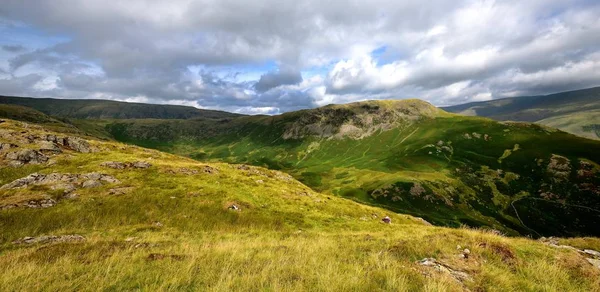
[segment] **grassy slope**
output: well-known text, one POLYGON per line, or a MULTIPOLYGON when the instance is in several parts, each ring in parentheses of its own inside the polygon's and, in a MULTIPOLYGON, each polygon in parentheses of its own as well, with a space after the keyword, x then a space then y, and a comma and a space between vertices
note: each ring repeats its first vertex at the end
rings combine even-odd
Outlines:
POLYGON ((597 193, 600 184, 598 170, 600 143, 535 125, 513 123, 503 124, 484 118, 450 115, 442 113, 414 122, 409 122, 361 139, 332 139, 313 137, 301 139, 283 139, 282 135, 290 125, 312 111, 302 111, 274 117, 246 117, 227 123, 208 126, 199 122, 147 120, 106 122, 107 128, 117 139, 124 141, 192 157, 196 159, 248 163, 286 171, 316 190, 351 198, 374 205, 383 206, 395 211, 421 216, 436 224, 455 226, 466 224, 473 226, 488 226, 511 233, 529 234, 535 236, 553 234, 571 235, 598 234, 596 226, 599 222, 600 197, 581 185, 586 183, 591 184, 597 193), (553 154, 567 157, 570 169, 567 181, 559 181, 547 170, 553 154), (581 160, 591 163, 595 169, 591 177, 579 177, 576 171, 583 166, 581 160), (417 183, 424 188, 423 192, 410 192, 417 183), (542 198, 542 193, 554 193, 559 197, 542 198), (573 205, 585 205, 595 210, 578 207, 573 205), (485 134, 492 138, 486 142, 485 134))
MULTIPOLYGON (((135 187, 131 193, 116 196, 107 194, 112 185, 78 190, 79 198, 72 200, 61 200, 56 206, 45 209, 13 209, 0 211, 0 287, 12 291, 55 290, 171 290, 254 291, 258 290, 315 291, 374 291, 378 290, 413 291, 459 291, 464 289, 494 291, 595 291, 599 286, 600 272, 587 263, 582 256, 571 250, 552 248, 526 238, 507 238, 477 230, 444 228, 421 225, 417 219, 362 205, 344 199, 315 193, 297 182, 278 179, 277 173, 265 169, 241 170, 226 164, 206 164, 164 153, 116 143, 91 141, 102 152, 83 154, 68 151, 53 158, 58 162, 51 166, 0 167, 0 185, 34 172, 84 173, 98 171, 115 176, 123 186, 135 187), (24 236, 75 234, 84 235, 88 240, 78 243, 37 244, 29 246, 13 245, 11 241, 24 236), (455 269, 467 272, 473 279, 460 284, 447 275, 413 263, 425 257, 434 257, 455 269), (154 165, 146 170, 117 170, 99 167, 100 163, 107 160, 124 161, 143 160, 154 165), (191 176, 164 173, 180 167, 201 169, 207 165, 220 170, 216 174, 202 173, 191 176), (458 257, 457 245, 471 249, 471 256, 467 261, 458 257), (232 201, 242 206, 241 213, 225 209, 232 201), (390 226, 378 222, 385 213, 394 219, 390 226), (154 221, 160 221, 164 226, 154 226, 154 221)), ((0 126, 28 135, 46 133, 43 129, 8 120, 0 126)), ((31 193, 48 191, 38 187, 16 191, 0 191, 0 202, 31 193)), ((571 239, 594 245, 600 244, 594 239, 571 239)))
POLYGON ((600 110, 600 87, 560 93, 544 96, 518 97, 482 102, 469 103, 460 105, 443 108, 448 111, 468 115, 475 115, 489 117, 498 120, 505 121, 509 120, 535 122, 540 124, 558 128, 564 131, 592 139, 600 139, 600 116, 598 113, 600 110))
POLYGON ((0 103, 18 105, 29 107, 37 110, 51 116, 59 116, 65 118, 75 118, 79 119, 98 118, 114 118, 119 119, 142 118, 179 119, 201 118, 210 119, 221 119, 238 117, 242 115, 227 112, 211 110, 203 110, 192 107, 172 105, 163 105, 132 103, 104 100, 83 100, 40 98, 32 98, 5 96, 0 96, 0 103))

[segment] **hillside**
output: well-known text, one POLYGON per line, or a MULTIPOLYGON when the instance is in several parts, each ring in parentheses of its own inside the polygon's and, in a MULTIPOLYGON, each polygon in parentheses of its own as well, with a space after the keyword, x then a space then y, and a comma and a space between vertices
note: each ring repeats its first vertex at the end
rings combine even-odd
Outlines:
POLYGON ((539 96, 518 97, 471 103, 442 108, 447 111, 467 115, 483 116, 502 121, 520 121, 533 122, 561 129, 561 130, 591 139, 600 139, 600 87, 539 96))
POLYGON ((14 291, 49 290, 95 291, 100 290, 169 290, 238 291, 276 290, 295 291, 488 291, 594 291, 600 284, 599 260, 591 249, 600 249, 600 240, 589 238, 535 240, 504 237, 496 233, 462 228, 454 229, 429 226, 423 220, 313 191, 284 173, 251 166, 201 162, 134 146, 79 137, 70 133, 52 132, 44 127, 3 119, 0 123, 0 257, 0 283, 3 289, 14 291), (391 218, 391 224, 380 222, 385 215, 391 218))
POLYGON ((165 119, 190 119, 194 118, 215 119, 221 119, 238 117, 242 115, 220 111, 199 109, 192 107, 172 105, 160 105, 122 102, 106 100, 72 99, 32 98, 4 96, 0 96, 0 104, 10 104, 24 106, 37 110, 49 116, 56 116, 65 118, 88 119, 142 119, 146 118, 165 119))
POLYGON ((244 117, 225 122, 150 120, 113 120, 97 121, 117 140, 187 156, 203 161, 220 161, 251 164, 287 172, 315 190, 421 217, 437 225, 454 226, 485 226, 515 235, 519 234, 534 236, 561 235, 565 236, 600 235, 596 227, 600 220, 600 142, 581 138, 551 128, 525 123, 501 123, 485 118, 452 115, 420 100, 402 101, 374 101, 332 106, 274 116, 260 116, 244 117))

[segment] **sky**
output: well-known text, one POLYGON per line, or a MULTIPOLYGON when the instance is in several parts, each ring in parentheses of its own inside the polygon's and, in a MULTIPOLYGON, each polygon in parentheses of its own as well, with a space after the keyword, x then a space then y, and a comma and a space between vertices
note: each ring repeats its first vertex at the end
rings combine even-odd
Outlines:
POLYGON ((501 0, 494 1, 432 0, 428 1, 374 0, 365 1, 293 0, 177 0, 165 1, 143 0, 0 0, 0 95, 78 99, 106 99, 135 102, 184 105, 249 114, 273 114, 331 104, 373 99, 394 99, 417 98, 442 106, 514 96, 535 95, 600 86, 600 0, 501 0))

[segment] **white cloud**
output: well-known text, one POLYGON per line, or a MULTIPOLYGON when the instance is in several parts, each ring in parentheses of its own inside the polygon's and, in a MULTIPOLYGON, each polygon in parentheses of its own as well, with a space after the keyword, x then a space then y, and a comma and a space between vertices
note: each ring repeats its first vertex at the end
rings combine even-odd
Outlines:
POLYGON ((369 99, 418 97, 440 105, 495 98, 513 94, 536 94, 600 85, 598 62, 600 57, 600 3, 586 0, 542 0, 520 1, 515 0, 401 1, 384 0, 362 1, 276 1, 206 0, 198 1, 178 0, 159 2, 147 0, 112 1, 110 6, 99 0, 25 0, 3 3, 0 13, 0 76, 0 94, 47 96, 71 98, 101 98, 187 105, 253 113, 272 113, 335 103, 369 99))

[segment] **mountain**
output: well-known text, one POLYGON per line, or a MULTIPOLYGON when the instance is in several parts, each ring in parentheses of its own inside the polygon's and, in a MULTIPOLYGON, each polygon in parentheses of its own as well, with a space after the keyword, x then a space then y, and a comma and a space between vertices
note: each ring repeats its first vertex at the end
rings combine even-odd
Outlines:
POLYGON ((50 116, 56 116, 65 118, 88 119, 143 119, 147 118, 166 119, 190 119, 194 118, 215 119, 222 119, 238 117, 242 115, 227 112, 211 110, 204 110, 186 106, 145 104, 113 101, 105 100, 73 99, 31 98, 4 96, 0 96, 0 104, 10 104, 28 107, 39 111, 50 116))
POLYGON ((582 138, 551 128, 528 123, 498 122, 485 118, 464 116, 448 113, 420 100, 372 101, 330 106, 272 116, 249 116, 223 121, 154 120, 110 120, 98 121, 109 135, 120 141, 191 157, 203 161, 245 163, 285 171, 315 190, 404 213, 422 217, 436 225, 486 227, 509 233, 535 236, 561 235, 565 236, 600 235, 596 227, 600 220, 600 142, 582 138))
MULTIPOLYGON (((2 290, 17 291, 47 290, 58 291, 138 290, 241 291, 274 290, 297 291, 492 291, 593 291, 599 286, 600 270, 592 265, 599 260, 592 249, 600 251, 600 241, 594 238, 548 239, 537 241, 531 239, 506 237, 494 232, 464 228, 454 229, 430 226, 421 219, 357 203, 347 199, 316 192, 282 172, 246 165, 202 162, 154 150, 52 130, 44 126, 5 119, 0 121, 0 260, 2 290), (388 215, 392 223, 381 222, 388 215)), ((341 129, 350 122, 367 133, 373 127, 384 129, 386 123, 411 121, 421 125, 417 114, 437 116, 437 110, 415 101, 415 107, 394 106, 376 110, 373 103, 334 107, 294 114, 305 119, 293 118, 297 124, 290 128, 293 135, 313 135, 315 122, 336 128, 340 120, 327 121, 330 113, 340 111, 350 114, 341 129), (389 113, 384 119, 370 123, 368 112, 389 113)), ((292 118, 285 117, 260 117, 256 122, 269 124, 271 120, 292 118)))
POLYGON ((521 121, 532 122, 557 128, 570 133, 593 139, 600 139, 600 87, 540 96, 531 96, 507 98, 481 102, 470 103, 442 108, 446 111, 466 115, 474 115, 487 117, 502 121, 521 121))

